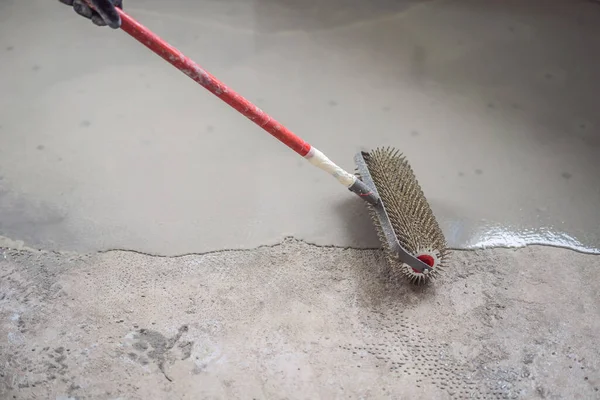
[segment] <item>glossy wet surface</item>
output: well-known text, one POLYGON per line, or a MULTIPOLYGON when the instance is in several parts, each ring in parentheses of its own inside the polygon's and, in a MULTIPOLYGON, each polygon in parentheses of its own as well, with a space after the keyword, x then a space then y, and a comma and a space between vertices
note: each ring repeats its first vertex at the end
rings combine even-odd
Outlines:
MULTIPOLYGON (((406 2, 384 1, 361 2, 205 1, 201 2, 132 0, 127 9, 132 15, 350 171, 355 151, 382 146, 398 147, 407 155, 452 247, 519 246, 532 243, 558 245, 588 252, 600 252, 600 125, 597 96, 600 91, 600 6, 591 2, 507 2, 453 1, 406 2)), ((121 32, 94 27, 63 6, 47 1, 9 1, 0 3, 0 235, 37 247, 86 251, 121 247, 163 255, 257 246, 293 236, 318 244, 363 247, 379 246, 363 205, 336 183, 121 32)))

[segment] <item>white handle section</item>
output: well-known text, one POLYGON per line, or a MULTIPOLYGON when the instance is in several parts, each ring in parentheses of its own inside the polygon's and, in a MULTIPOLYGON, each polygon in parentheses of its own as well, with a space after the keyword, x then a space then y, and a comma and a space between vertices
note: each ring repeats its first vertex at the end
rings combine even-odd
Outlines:
POLYGON ((335 177, 340 183, 348 187, 352 186, 356 181, 357 177, 354 175, 347 172, 343 169, 334 163, 320 151, 313 147, 305 157, 311 164, 329 173, 335 177))

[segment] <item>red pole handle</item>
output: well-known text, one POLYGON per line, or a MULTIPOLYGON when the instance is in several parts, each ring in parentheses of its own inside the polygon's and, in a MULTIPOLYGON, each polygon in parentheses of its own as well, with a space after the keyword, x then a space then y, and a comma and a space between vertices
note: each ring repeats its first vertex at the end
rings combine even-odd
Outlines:
POLYGON ((228 87, 193 61, 123 11, 117 8, 122 21, 120 28, 192 79, 207 89, 215 95, 303 157, 307 155, 311 148, 310 145, 249 101, 228 87))

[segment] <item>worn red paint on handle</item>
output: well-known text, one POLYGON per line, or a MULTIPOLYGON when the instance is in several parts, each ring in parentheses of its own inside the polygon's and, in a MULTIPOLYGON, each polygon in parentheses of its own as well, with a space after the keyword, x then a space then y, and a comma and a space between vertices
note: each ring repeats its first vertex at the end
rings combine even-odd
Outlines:
POLYGON ((121 29, 133 37, 198 83, 282 142, 303 157, 307 155, 311 148, 309 144, 289 130, 252 103, 225 85, 186 56, 121 10, 117 8, 122 20, 121 29))

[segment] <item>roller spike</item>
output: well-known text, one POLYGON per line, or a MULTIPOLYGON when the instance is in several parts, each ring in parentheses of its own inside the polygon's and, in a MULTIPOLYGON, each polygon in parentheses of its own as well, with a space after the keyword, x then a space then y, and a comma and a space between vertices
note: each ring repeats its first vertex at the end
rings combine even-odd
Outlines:
MULTIPOLYGON (((385 208, 397 239, 403 248, 411 254, 432 267, 432 270, 425 273, 418 272, 406 264, 400 261, 397 256, 390 248, 376 214, 372 205, 368 204, 371 216, 390 265, 392 274, 396 278, 401 277, 416 285, 422 285, 434 280, 442 274, 448 262, 448 254, 446 241, 416 177, 406 158, 399 150, 388 147, 376 149, 370 152, 362 152, 369 172, 385 208)), ((356 177, 361 178, 358 172, 356 177)))

